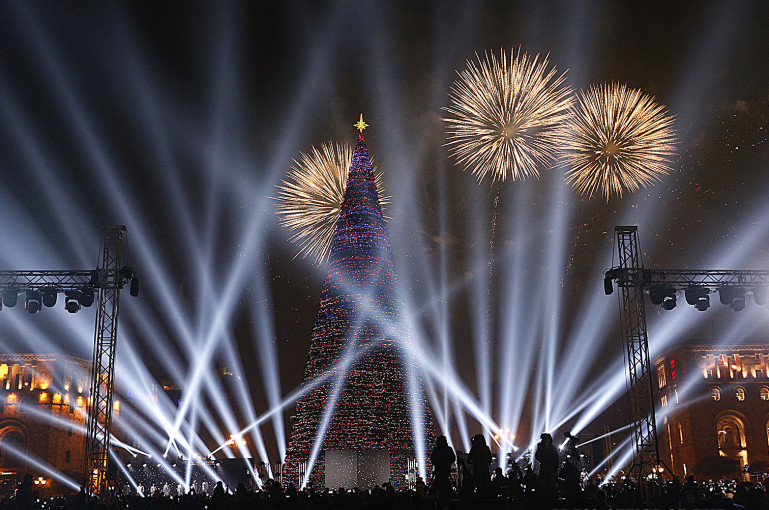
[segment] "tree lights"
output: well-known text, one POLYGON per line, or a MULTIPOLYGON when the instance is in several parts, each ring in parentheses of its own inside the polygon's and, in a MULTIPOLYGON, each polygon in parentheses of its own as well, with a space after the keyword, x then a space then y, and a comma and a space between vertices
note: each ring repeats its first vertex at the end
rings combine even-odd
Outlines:
MULTIPOLYGON (((333 368, 344 356, 362 348, 368 348, 365 355, 352 360, 344 371, 334 375, 343 382, 331 399, 333 383, 328 380, 305 394, 297 403, 284 474, 291 481, 298 482, 300 465, 312 457, 319 459, 309 478, 316 482, 323 482, 324 461, 313 448, 317 434, 325 428, 325 435, 315 450, 387 450, 390 454, 390 477, 396 481, 404 480, 406 469, 405 457, 414 456, 413 436, 425 432, 412 430, 407 389, 408 360, 397 344, 408 337, 401 321, 396 293, 397 281, 388 234, 382 214, 365 140, 361 133, 358 139, 348 180, 346 194, 331 246, 328 269, 315 322, 303 379, 306 383, 333 368), (395 324, 396 333, 385 324, 395 324)), ((420 386, 419 401, 426 418, 420 421, 430 428, 425 394, 420 386)))

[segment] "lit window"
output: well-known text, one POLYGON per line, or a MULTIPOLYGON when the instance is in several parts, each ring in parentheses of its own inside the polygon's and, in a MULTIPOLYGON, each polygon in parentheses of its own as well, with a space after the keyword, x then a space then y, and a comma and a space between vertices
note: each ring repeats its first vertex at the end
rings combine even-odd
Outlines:
POLYGON ((665 395, 664 394, 661 398, 661 406, 664 407, 667 405, 667 396, 665 395))
POLYGON ((663 366, 658 367, 657 371, 658 379, 658 386, 660 389, 665 387, 666 383, 665 370, 664 364, 663 366))
POLYGON ((745 392, 744 388, 740 387, 739 387, 735 389, 735 394, 738 401, 744 401, 745 399, 745 392))
POLYGON ((765 387, 761 387, 759 391, 759 395, 761 400, 765 401, 769 400, 769 388, 765 387))
POLYGON ((677 388, 675 391, 674 389, 675 399, 676 404, 679 404, 679 399, 677 391, 677 388))
POLYGON ((741 419, 735 416, 725 415, 718 420, 716 429, 718 436, 718 444, 720 449, 725 449, 730 450, 746 448, 744 425, 741 419))
POLYGON ((714 401, 720 401, 721 397, 721 392, 719 388, 718 387, 714 387, 712 388, 711 389, 711 396, 714 401))
POLYGON ((683 435, 682 430, 682 426, 680 422, 678 423, 678 427, 680 443, 682 446, 684 443, 683 435))

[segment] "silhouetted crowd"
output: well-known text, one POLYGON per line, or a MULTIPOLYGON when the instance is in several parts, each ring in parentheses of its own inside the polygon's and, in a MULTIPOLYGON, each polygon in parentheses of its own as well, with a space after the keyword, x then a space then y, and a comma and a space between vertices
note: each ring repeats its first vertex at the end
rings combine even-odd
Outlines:
POLYGON ((438 438, 430 456, 433 467, 432 478, 427 484, 419 477, 412 489, 397 489, 388 483, 366 490, 341 488, 298 490, 291 484, 283 488, 280 483, 266 479, 261 490, 250 490, 240 483, 233 493, 219 481, 210 493, 165 494, 159 489, 142 496, 115 494, 107 501, 88 500, 83 491, 74 496, 40 500, 32 489, 32 478, 28 475, 18 488, 15 497, 0 500, 0 510, 318 510, 356 509, 375 510, 480 509, 609 509, 640 508, 639 493, 651 495, 645 508, 676 509, 726 509, 769 510, 769 494, 763 485, 744 481, 697 483, 692 476, 682 483, 678 478, 662 482, 649 482, 641 488, 633 482, 596 484, 594 480, 585 480, 572 453, 576 452, 576 439, 570 443, 562 459, 549 434, 542 434, 534 455, 538 465, 538 473, 528 463, 522 471, 514 462, 506 473, 499 466, 491 473, 491 452, 482 435, 474 436, 469 453, 458 458, 444 436, 438 438))

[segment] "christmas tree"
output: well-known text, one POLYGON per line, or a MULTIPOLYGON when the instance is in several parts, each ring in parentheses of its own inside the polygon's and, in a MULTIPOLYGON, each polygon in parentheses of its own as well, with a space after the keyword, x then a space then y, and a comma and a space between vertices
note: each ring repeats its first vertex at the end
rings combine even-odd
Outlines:
MULTIPOLYGON (((334 405, 322 444, 321 452, 312 468, 310 479, 314 485, 324 485, 324 453, 341 450, 348 451, 378 450, 389 453, 390 477, 394 484, 401 485, 406 481, 407 461, 415 456, 407 373, 414 368, 404 347, 409 340, 400 312, 393 256, 362 129, 366 127, 362 120, 356 125, 361 131, 356 145, 340 216, 335 231, 302 383, 307 386, 327 375, 322 383, 309 390, 297 401, 284 469, 284 481, 300 483, 328 405, 334 405)), ((416 404, 420 408, 422 434, 428 445, 432 444, 432 425, 424 392, 419 377, 414 377, 416 404)))

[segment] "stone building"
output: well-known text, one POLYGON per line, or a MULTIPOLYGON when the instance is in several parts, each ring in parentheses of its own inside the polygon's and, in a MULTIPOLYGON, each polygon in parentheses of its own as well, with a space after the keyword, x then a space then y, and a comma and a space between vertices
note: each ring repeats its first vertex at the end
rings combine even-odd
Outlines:
POLYGON ((769 361, 769 344, 739 345, 707 345, 691 342, 676 348, 654 359, 655 371, 653 375, 658 409, 663 418, 658 420, 658 433, 661 460, 677 475, 691 475, 693 466, 704 457, 719 455, 738 460, 742 468, 753 463, 769 460, 769 379, 766 366, 769 361))
MULTIPOLYGON (((42 493, 67 491, 73 488, 65 486, 52 473, 60 474, 76 483, 81 483, 84 461, 85 414, 89 390, 90 361, 68 355, 24 354, 0 354, 0 474, 0 495, 12 490, 25 473, 32 473, 42 493)), ((114 412, 119 412, 119 402, 114 403, 114 412)))

